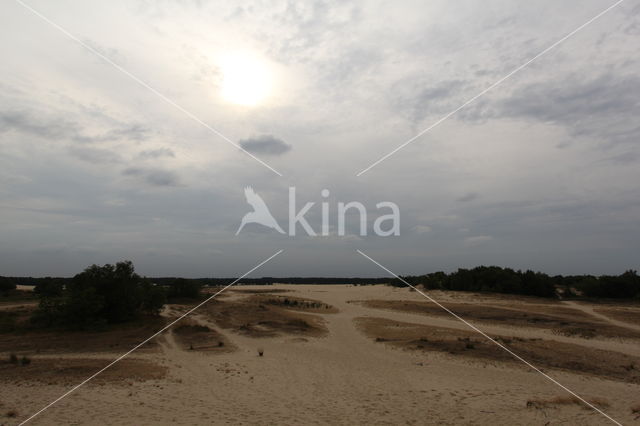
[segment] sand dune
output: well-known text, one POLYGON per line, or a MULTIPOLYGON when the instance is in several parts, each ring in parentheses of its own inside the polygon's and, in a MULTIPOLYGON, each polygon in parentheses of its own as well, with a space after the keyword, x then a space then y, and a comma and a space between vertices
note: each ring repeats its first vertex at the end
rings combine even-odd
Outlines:
MULTIPOLYGON (((299 313, 314 317, 327 331, 322 334, 307 333, 304 329, 285 329, 268 337, 258 337, 238 331, 228 324, 223 327, 209 309, 197 310, 191 318, 192 324, 208 329, 211 336, 224 336, 227 351, 187 350, 173 331, 165 333, 158 340, 160 350, 137 353, 132 357, 166 368, 164 377, 125 378, 118 374, 114 380, 91 382, 32 421, 36 424, 342 424, 609 424, 608 420, 593 410, 562 400, 567 394, 539 374, 516 363, 474 358, 439 352, 406 350, 376 341, 357 327, 355 318, 383 318, 387 320, 463 330, 466 326, 453 318, 372 308, 355 301, 372 300, 425 301, 418 293, 385 286, 302 286, 276 285, 268 289, 287 291, 279 295, 319 301, 336 308, 325 314, 320 310, 299 313), (258 348, 263 350, 264 356, 258 356, 258 348)), ((547 369, 549 374, 579 394, 602 404, 605 411, 621 423, 632 423, 635 416, 630 409, 640 403, 640 385, 561 369, 547 369)), ((30 379, 26 373, 22 380, 3 381, 0 391, 1 415, 16 409, 16 418, 3 417, 5 424, 15 424, 70 388, 67 384, 46 385, 30 379)), ((491 323, 478 323, 486 333, 544 339, 640 356, 639 341, 627 338, 584 338, 554 334, 548 329, 491 323)), ((463 303, 510 305, 521 309, 559 306, 538 299, 493 297, 434 292, 432 297, 463 303)), ((238 302, 253 297, 252 293, 231 291, 222 301, 238 302)), ((581 305, 572 307, 593 316, 594 321, 609 321, 581 305)), ((248 317, 246 326, 250 329, 265 319, 248 317)), ((182 308, 178 306, 165 310, 166 317, 175 316, 182 308)), ((611 319, 611 324, 632 329, 633 325, 611 319)), ((94 357, 108 359, 110 354, 94 353, 94 357)), ((243 291, 265 287, 242 287, 243 291)), ((285 308, 269 306, 273 311, 285 308)), ((285 309, 295 316, 297 311, 285 309)), ((39 358, 33 355, 33 365, 39 358)))

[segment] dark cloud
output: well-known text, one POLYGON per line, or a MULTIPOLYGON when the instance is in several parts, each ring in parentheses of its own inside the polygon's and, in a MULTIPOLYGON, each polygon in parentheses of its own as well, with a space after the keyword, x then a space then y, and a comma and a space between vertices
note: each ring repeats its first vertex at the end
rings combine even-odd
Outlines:
POLYGON ((58 138, 62 137, 69 138, 74 138, 78 137, 78 128, 77 124, 63 120, 52 120, 42 116, 37 116, 30 112, 19 110, 13 110, 9 111, 0 111, 0 133, 15 131, 45 138, 58 138))
POLYGON ((291 146, 282 140, 271 135, 263 135, 245 139, 239 141, 240 146, 247 151, 252 153, 268 155, 281 155, 291 150, 291 146))
POLYGON ((120 155, 110 150, 104 149, 95 148, 87 147, 70 147, 69 150, 72 155, 84 161, 89 162, 94 164, 117 163, 123 161, 120 155))
POLYGON ((596 136, 610 143, 631 142, 636 143, 640 137, 640 126, 635 118, 640 112, 640 76, 621 76, 606 74, 595 78, 586 78, 575 75, 558 82, 546 82, 531 84, 519 89, 510 97, 494 104, 486 104, 488 109, 478 112, 492 118, 506 117, 523 118, 567 127, 573 136, 596 136))
POLYGON ((124 170, 122 175, 128 176, 139 177, 145 182, 150 185, 163 187, 168 186, 177 186, 179 183, 179 178, 175 173, 167 170, 157 169, 151 169, 132 167, 124 170))

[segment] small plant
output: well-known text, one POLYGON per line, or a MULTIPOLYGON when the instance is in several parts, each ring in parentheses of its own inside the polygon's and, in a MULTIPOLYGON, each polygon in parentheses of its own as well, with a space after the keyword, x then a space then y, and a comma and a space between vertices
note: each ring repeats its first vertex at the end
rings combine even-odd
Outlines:
POLYGON ((23 356, 20 361, 20 364, 24 366, 27 365, 29 365, 31 363, 31 359, 26 356, 23 356))
POLYGON ((6 416, 6 417, 13 418, 17 417, 18 414, 17 411, 12 409, 12 410, 7 411, 6 416))
POLYGON ((475 347, 474 343, 470 342, 466 342, 465 347, 466 349, 471 350, 469 349, 474 349, 475 347))
POLYGON ((15 353, 11 353, 9 357, 9 362, 13 364, 17 364, 18 362, 18 358, 16 354, 15 353))
POLYGON ((258 348, 258 354, 261 358, 262 357, 264 353, 264 349, 262 348, 258 348))
POLYGON ((224 343, 223 341, 219 341, 218 343, 218 347, 224 347, 224 343))
POLYGON ((193 344, 190 344, 189 350, 194 350, 193 344))

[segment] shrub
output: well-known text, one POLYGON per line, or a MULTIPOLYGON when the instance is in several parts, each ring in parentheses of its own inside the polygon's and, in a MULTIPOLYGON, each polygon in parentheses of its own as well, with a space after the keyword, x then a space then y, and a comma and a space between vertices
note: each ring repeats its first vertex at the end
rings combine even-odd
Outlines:
POLYGON ((25 356, 23 356, 20 361, 20 364, 24 366, 25 365, 29 365, 31 363, 31 359, 25 356))
POLYGON ((13 364, 17 364, 18 362, 18 358, 16 354, 15 353, 11 353, 9 357, 9 362, 13 364))
POLYGON ((258 354, 261 358, 262 357, 264 353, 264 349, 262 348, 258 348, 258 354))

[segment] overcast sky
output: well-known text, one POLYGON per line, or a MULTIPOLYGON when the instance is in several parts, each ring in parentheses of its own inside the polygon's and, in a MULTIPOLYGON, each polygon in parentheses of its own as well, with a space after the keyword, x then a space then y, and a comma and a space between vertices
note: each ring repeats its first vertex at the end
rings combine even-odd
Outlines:
POLYGON ((264 2, 147 1, 24 1, 45 17, 185 109, 178 109, 15 1, 7 0, 0 7, 0 275, 73 275, 89 265, 132 259, 139 273, 150 276, 239 276, 278 250, 285 251, 253 276, 384 276, 385 272, 355 252, 358 248, 399 274, 413 274, 490 264, 555 273, 618 273, 640 266, 640 2, 627 0, 403 149, 360 176, 356 174, 614 3, 610 0, 566 1, 264 2), (317 202, 306 217, 319 232, 321 221, 320 201, 329 201, 332 235, 327 237, 287 236, 253 223, 234 236, 243 216, 251 210, 242 191, 248 185, 263 197, 278 222, 287 229, 289 186, 296 186, 298 203, 317 202), (400 237, 358 236, 357 220, 348 219, 348 236, 336 236, 337 202, 360 201, 368 207, 370 225, 379 213, 375 203, 393 200, 401 210, 400 237), (278 175, 228 142, 241 146, 284 176, 278 175), (327 200, 320 195, 322 188, 331 191, 327 200), (220 133, 215 135, 193 116, 220 133))

